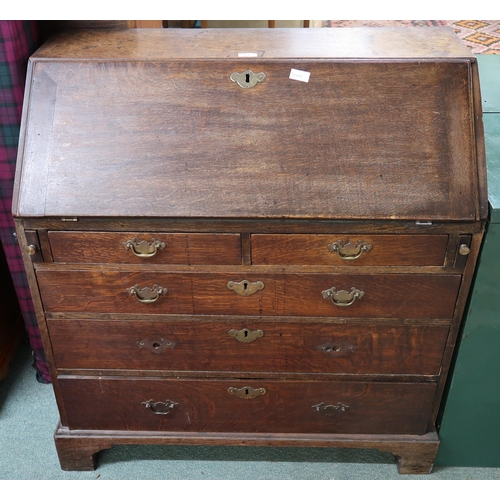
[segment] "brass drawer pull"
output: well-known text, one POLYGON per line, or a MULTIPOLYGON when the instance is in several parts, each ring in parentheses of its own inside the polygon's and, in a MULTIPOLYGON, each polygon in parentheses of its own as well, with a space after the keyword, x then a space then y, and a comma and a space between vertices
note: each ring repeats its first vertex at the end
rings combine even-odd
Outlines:
POLYGON ((140 288, 139 285, 135 285, 132 287, 127 289, 128 293, 136 298, 139 302, 144 303, 152 303, 156 302, 161 295, 166 295, 168 291, 167 288, 162 287, 155 284, 152 288, 146 287, 140 288))
POLYGON ((135 237, 122 243, 126 250, 131 250, 134 255, 140 258, 150 258, 156 255, 158 250, 162 250, 166 247, 166 243, 152 238, 152 242, 142 241, 138 242, 135 237))
POLYGON ((167 340, 162 338, 158 338, 157 340, 144 339, 137 342, 136 343, 140 349, 144 348, 149 349, 152 353, 157 354, 161 353, 167 348, 171 348, 171 349, 175 346, 175 342, 167 340))
POLYGON ((33 256, 35 255, 37 251, 37 247, 36 246, 31 244, 26 247, 26 253, 27 251, 28 255, 33 256))
POLYGON ((459 248, 459 251, 460 255, 466 256, 470 253, 470 249, 468 245, 466 244, 461 244, 459 248))
POLYGON ((337 306, 348 306, 352 305, 357 298, 360 299, 364 296, 364 292, 352 287, 350 292, 343 290, 336 291, 335 287, 321 292, 324 299, 330 298, 333 304, 337 306))
POLYGON ((359 258, 364 252, 368 252, 372 249, 373 245, 360 240, 359 239, 357 244, 351 243, 348 239, 345 244, 342 239, 326 246, 330 252, 334 253, 336 252, 339 257, 344 260, 354 260, 359 258))
POLYGON ((261 388, 255 389, 248 386, 241 387, 243 388, 238 388, 232 387, 228 388, 228 393, 236 396, 243 399, 253 399, 259 396, 266 394, 266 388, 261 388))
POLYGON ((253 331, 245 328, 241 330, 232 329, 227 333, 240 342, 245 343, 251 343, 259 338, 263 337, 264 333, 262 330, 257 330, 253 331))
POLYGON ((247 70, 242 73, 234 72, 230 75, 230 81, 237 83, 240 87, 245 88, 252 88, 258 83, 264 82, 266 79, 265 73, 261 72, 255 74, 252 70, 247 70))
POLYGON ((323 402, 312 406, 313 410, 320 412, 328 416, 335 416, 343 412, 347 411, 350 407, 342 403, 332 404, 328 404, 328 405, 323 402))
POLYGON ((325 353, 333 357, 338 357, 343 355, 347 352, 356 350, 356 346, 346 343, 342 344, 334 343, 325 343, 327 344, 318 345, 317 350, 323 353, 325 353))
POLYGON ((170 400, 166 400, 165 402, 156 402, 152 399, 141 403, 143 405, 154 413, 158 415, 168 415, 173 408, 178 406, 178 403, 174 402, 170 400))
POLYGON ((252 282, 244 280, 240 282, 229 281, 227 284, 228 289, 232 290, 238 294, 242 296, 249 296, 254 294, 264 288, 264 284, 262 281, 252 282))

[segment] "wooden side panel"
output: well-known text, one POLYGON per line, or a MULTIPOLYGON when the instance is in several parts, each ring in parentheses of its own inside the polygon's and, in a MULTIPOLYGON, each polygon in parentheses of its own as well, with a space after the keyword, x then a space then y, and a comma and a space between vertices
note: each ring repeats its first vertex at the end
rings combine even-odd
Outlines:
POLYGON ((104 271, 62 271, 38 270, 37 274, 46 312, 75 312, 161 314, 214 314, 316 316, 427 318, 443 319, 452 317, 461 279, 460 275, 350 275, 305 273, 301 274, 278 274, 256 273, 229 274, 225 273, 114 272, 104 271), (354 287, 365 294, 348 306, 337 306, 328 298, 324 298, 322 292, 332 288, 349 291, 354 287), (153 303, 141 303, 128 290, 137 284, 140 289, 146 288, 153 289, 155 284, 168 290, 153 303), (230 281, 237 283, 263 283, 263 288, 250 296, 242 296, 227 287, 230 281))
POLYGON ((35 64, 30 64, 27 76, 30 80, 26 84, 29 91, 25 96, 25 102, 31 104, 25 108, 21 125, 19 156, 20 161, 16 167, 16 175, 13 196, 12 210, 14 215, 21 214, 41 216, 44 212, 44 207, 47 195, 47 185, 49 181, 54 125, 57 97, 57 83, 45 71, 35 64))
MULTIPOLYGON (((471 65, 471 81, 473 101, 475 144, 477 171, 477 183, 479 195, 478 203, 479 205, 478 212, 479 210, 481 220, 487 220, 489 214, 488 201, 489 203, 488 188, 488 175, 486 163, 485 126, 483 122, 482 97, 481 99, 482 92, 479 77, 479 70, 477 60, 474 60, 471 65)), ((484 99, 484 104, 487 109, 493 102, 487 102, 487 99, 484 99)), ((488 89, 487 84, 482 87, 488 89)))
POLYGON ((438 375, 449 327, 411 326, 339 325, 316 323, 272 323, 253 318, 220 322, 201 321, 193 322, 63 320, 48 320, 52 344, 58 369, 103 369, 274 372, 382 374, 409 374, 438 375), (253 338, 251 342, 238 341, 234 330, 242 331, 241 338, 253 338), (251 332, 260 331, 262 335, 253 337, 251 332))
POLYGON ((84 378, 58 377, 68 413, 70 429, 182 431, 211 432, 275 432, 334 433, 425 434, 435 384, 330 382, 319 381, 223 380, 187 380, 84 378), (246 386, 265 390, 265 394, 252 399, 242 399, 229 392, 230 388, 240 389, 246 386), (151 400, 155 403, 170 401, 177 404, 166 415, 156 414, 151 410, 166 411, 165 404, 150 408, 144 404, 151 400), (346 405, 339 413, 329 414, 314 406, 325 405, 346 405))

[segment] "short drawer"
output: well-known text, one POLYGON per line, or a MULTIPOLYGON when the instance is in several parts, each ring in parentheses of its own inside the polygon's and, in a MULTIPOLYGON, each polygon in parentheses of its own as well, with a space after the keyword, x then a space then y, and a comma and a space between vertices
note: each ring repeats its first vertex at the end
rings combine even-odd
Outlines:
POLYGON ((108 263, 175 264, 179 265, 202 264, 237 265, 241 264, 241 239, 239 234, 223 233, 150 233, 98 232, 58 231, 50 231, 48 235, 54 261, 64 263, 108 263))
POLYGON ((318 273, 288 274, 247 273, 243 274, 215 273, 88 271, 71 271, 39 269, 37 275, 43 303, 47 312, 78 312, 160 314, 210 314, 263 316, 267 315, 422 318, 452 318, 461 279, 460 275, 402 274, 383 274, 379 275, 318 273))
POLYGON ((311 265, 346 266, 443 266, 447 247, 448 235, 387 235, 299 234, 252 234, 251 241, 252 263, 256 265, 311 265))
POLYGON ((179 379, 100 378, 62 376, 58 378, 69 429, 124 430, 137 431, 256 432, 407 434, 425 434, 436 385, 429 383, 356 382, 304 381, 179 379))
POLYGON ((319 323, 276 323, 250 318, 225 322, 203 321, 196 322, 75 320, 48 319, 48 325, 57 369, 115 369, 235 372, 277 372, 438 375, 449 327, 429 326, 343 325, 319 323))

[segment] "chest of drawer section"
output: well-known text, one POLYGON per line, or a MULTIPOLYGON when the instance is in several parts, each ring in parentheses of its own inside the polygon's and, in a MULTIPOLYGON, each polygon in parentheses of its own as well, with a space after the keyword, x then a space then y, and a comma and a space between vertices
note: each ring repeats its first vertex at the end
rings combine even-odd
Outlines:
POLYGON ((462 277, 458 262, 460 237, 447 234, 315 234, 301 233, 181 232, 61 231, 45 231, 44 261, 36 265, 36 273, 57 368, 62 374, 87 370, 122 373, 186 374, 205 377, 231 376, 237 378, 271 376, 303 377, 328 376, 399 376, 438 377, 462 277))

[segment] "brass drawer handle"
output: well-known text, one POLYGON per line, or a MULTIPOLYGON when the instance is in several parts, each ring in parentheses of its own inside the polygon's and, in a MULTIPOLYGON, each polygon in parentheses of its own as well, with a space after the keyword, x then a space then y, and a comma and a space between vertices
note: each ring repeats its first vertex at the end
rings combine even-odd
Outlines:
POLYGON ((261 72, 257 73, 257 74, 250 70, 247 70, 242 73, 234 72, 230 75, 230 81, 237 83, 240 87, 245 88, 251 88, 260 83, 265 81, 266 77, 265 73, 261 72))
POLYGON ((135 237, 122 243, 126 250, 131 250, 134 255, 140 258, 150 258, 156 255, 158 250, 162 250, 166 247, 166 243, 158 240, 154 239, 150 242, 144 241, 137 241, 135 237))
POLYGON ((257 330, 253 331, 246 328, 239 330, 232 329, 227 333, 240 342, 245 343, 251 343, 259 338, 263 337, 264 333, 262 330, 257 330))
POLYGON ((236 396, 243 399, 253 399, 259 396, 266 394, 266 388, 259 388, 255 389, 248 386, 241 387, 243 388, 238 388, 232 387, 228 388, 228 393, 236 396))
POLYGON ((347 411, 350 407, 342 403, 332 404, 326 404, 323 402, 312 406, 313 410, 324 414, 327 416, 335 416, 343 412, 347 411))
POLYGON ((167 340, 162 338, 158 338, 157 340, 144 339, 137 342, 136 343, 140 349, 144 348, 149 349, 152 353, 157 354, 161 353, 167 348, 171 348, 171 349, 175 346, 175 342, 167 340))
POLYGON ((178 403, 174 402, 170 400, 166 400, 165 402, 156 402, 152 399, 141 403, 143 405, 154 413, 158 415, 168 415, 173 408, 178 406, 178 403))
POLYGON ((152 288, 146 287, 140 288, 139 285, 135 285, 132 287, 127 289, 128 293, 136 298, 139 302, 144 303, 152 303, 156 302, 161 295, 166 295, 168 291, 167 288, 162 287, 155 284, 152 288))
POLYGON ((324 299, 330 298, 333 304, 337 306, 349 306, 353 304, 356 299, 360 299, 364 296, 364 292, 353 287, 352 287, 350 292, 343 290, 336 291, 335 287, 321 292, 324 299))
POLYGON ((239 282, 229 281, 227 284, 227 288, 233 291, 242 296, 249 296, 254 294, 264 288, 264 284, 262 281, 252 282, 245 280, 239 282))
POLYGON ((336 252, 339 257, 344 260, 354 260, 359 258, 364 252, 368 252, 372 249, 373 245, 360 240, 359 239, 357 244, 351 243, 348 239, 345 244, 342 239, 326 246, 330 252, 334 253, 336 252))

